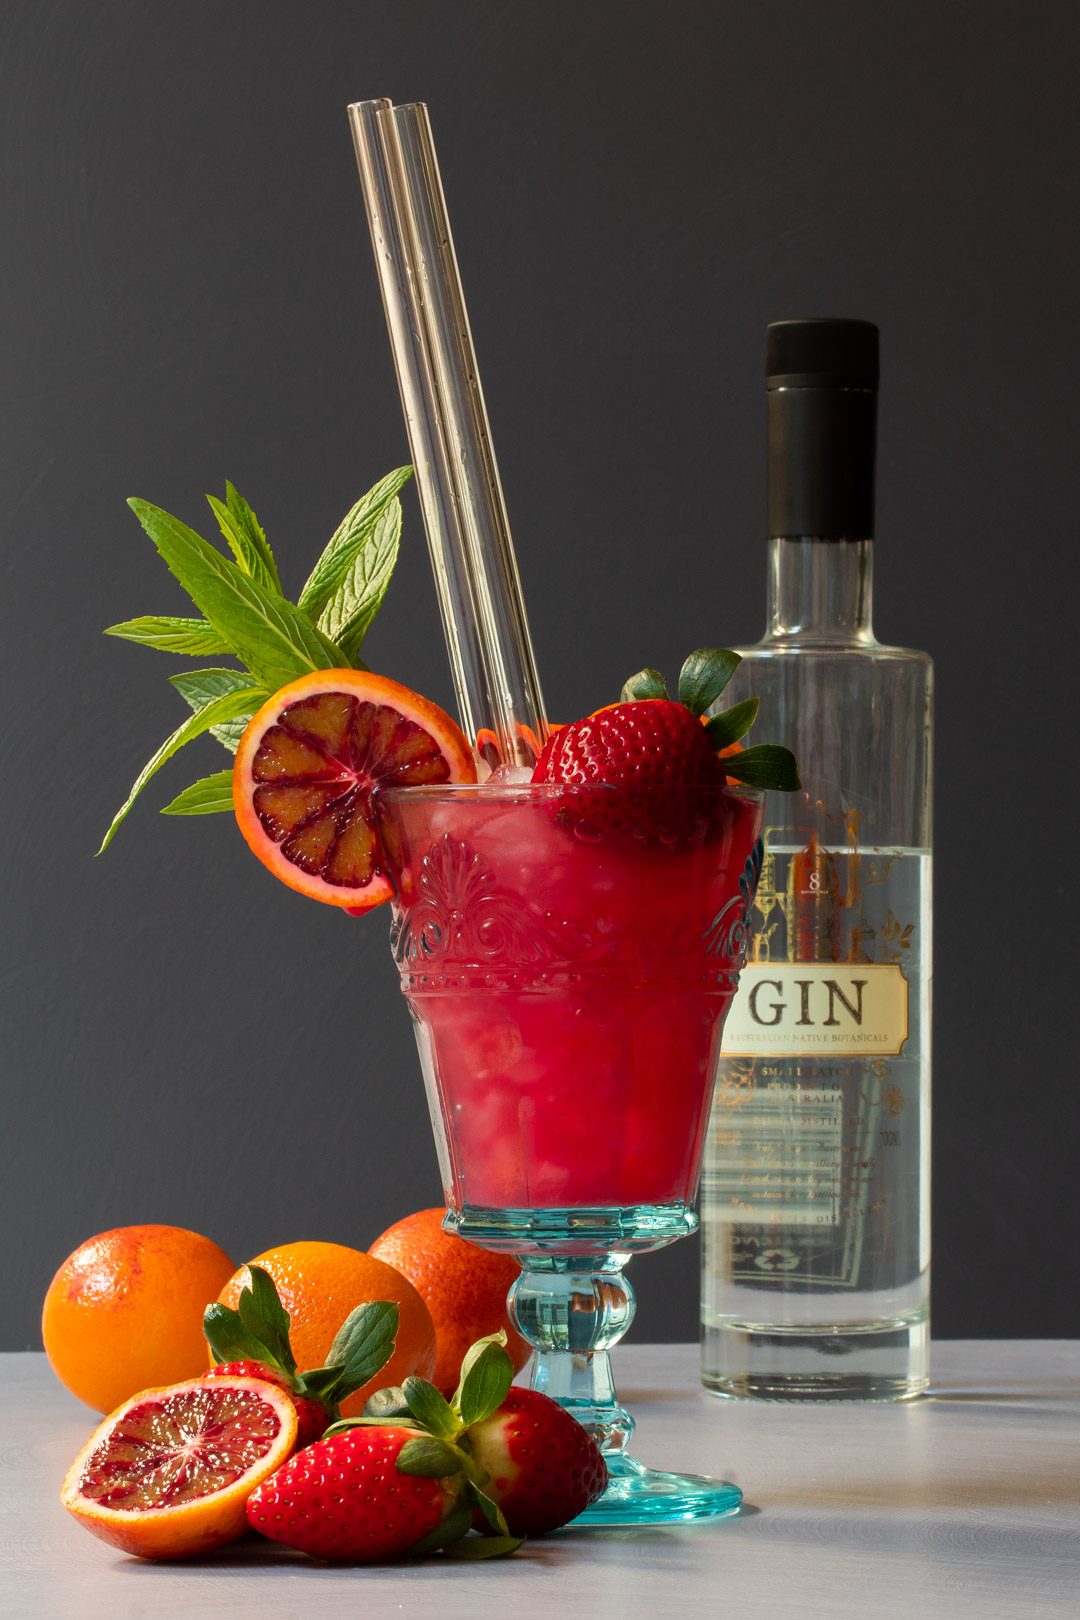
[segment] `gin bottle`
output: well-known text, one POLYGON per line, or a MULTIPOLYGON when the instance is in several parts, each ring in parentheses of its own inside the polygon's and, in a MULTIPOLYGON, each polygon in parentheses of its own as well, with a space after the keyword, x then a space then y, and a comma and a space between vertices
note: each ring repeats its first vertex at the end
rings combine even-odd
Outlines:
POLYGON ((746 649, 728 693, 761 698, 760 731, 796 752, 803 791, 767 796, 765 858, 756 900, 754 941, 727 1021, 702 1182, 703 1275, 702 1308, 703 1382, 717 1394, 769 1398, 895 1400, 918 1394, 928 1379, 931 826, 931 662, 925 654, 878 643, 871 624, 878 345, 877 327, 859 321, 805 320, 774 323, 768 330, 768 627, 763 641, 746 649))

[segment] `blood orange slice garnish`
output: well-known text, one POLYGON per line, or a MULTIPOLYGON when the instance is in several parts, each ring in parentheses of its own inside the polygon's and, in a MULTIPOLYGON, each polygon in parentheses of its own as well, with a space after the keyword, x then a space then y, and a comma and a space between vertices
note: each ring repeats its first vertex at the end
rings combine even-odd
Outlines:
POLYGON ((297 1436, 297 1415, 289 1393, 269 1383, 243 1378, 207 1380, 200 1378, 133 1396, 99 1425, 69 1470, 61 1490, 61 1502, 91 1533, 131 1554, 148 1558, 181 1558, 207 1552, 238 1537, 246 1529, 245 1504, 250 1493, 292 1454, 297 1436))
POLYGON ((371 796, 377 786, 435 785, 476 781, 475 759, 463 732, 442 709, 398 682, 364 671, 341 669, 315 672, 283 687, 252 718, 237 749, 233 782, 234 807, 241 830, 253 852, 283 882, 313 899, 364 912, 388 900, 394 890, 371 796))

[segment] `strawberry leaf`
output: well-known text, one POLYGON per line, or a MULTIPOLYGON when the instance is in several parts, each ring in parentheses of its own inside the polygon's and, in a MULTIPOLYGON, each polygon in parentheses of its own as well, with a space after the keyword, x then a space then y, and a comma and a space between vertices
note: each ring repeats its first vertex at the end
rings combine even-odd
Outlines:
POLYGON ((403 467, 392 472, 382 479, 351 508, 327 544, 298 598, 298 606, 305 614, 314 617, 320 613, 351 569, 359 551, 366 541, 384 508, 398 493, 412 475, 412 467, 403 467))
POLYGON ((504 1347, 508 1341, 505 1329, 499 1329, 496 1333, 482 1337, 474 1342, 464 1356, 461 1366, 458 1386, 451 1403, 455 1409, 460 1411, 464 1388, 472 1369, 489 1345, 504 1347))
POLYGON ((685 661, 680 672, 678 691, 679 700, 696 716, 701 716, 725 688, 741 661, 740 655, 727 648, 703 648, 692 652, 685 661))
POLYGON ((497 1503, 478 1486, 471 1481, 467 1487, 468 1495, 483 1514, 490 1528, 497 1533, 504 1536, 508 1534, 508 1527, 504 1516, 497 1503))
POLYGON ((207 495, 207 499, 217 519, 220 530, 242 571, 269 591, 281 595, 281 584, 276 565, 264 532, 248 503, 237 492, 230 482, 226 484, 227 502, 223 503, 213 495, 207 495))
POLYGON ((352 565, 329 598, 318 619, 318 626, 339 645, 351 662, 357 662, 359 651, 367 631, 385 596, 397 560, 402 524, 401 502, 395 497, 381 511, 373 527, 368 531, 352 565))
POLYGON ((459 1449, 443 1440, 430 1435, 422 1435, 405 1443, 398 1455, 396 1464, 398 1471, 410 1475, 439 1478, 455 1475, 464 1471, 467 1460, 459 1449))
POLYGON ((461 1505, 409 1550, 408 1557, 418 1557, 447 1548, 468 1534, 472 1519, 470 1508, 466 1505, 461 1505))
POLYGON ((232 647, 206 619, 165 616, 146 616, 123 622, 104 629, 104 634, 142 644, 170 653, 197 656, 209 656, 232 653, 232 647))
POLYGON ((345 1320, 335 1337, 327 1356, 327 1365, 340 1365, 343 1369, 332 1396, 338 1403, 374 1378, 392 1356, 398 1325, 398 1306, 391 1302, 369 1302, 355 1308, 345 1320))
POLYGON ((128 503, 180 584, 261 685, 272 691, 296 678, 317 669, 341 667, 346 661, 340 649, 311 622, 307 615, 276 592, 267 590, 181 521, 145 501, 133 499, 128 503))
POLYGON ((376 1422, 408 1417, 410 1409, 402 1386, 386 1386, 374 1392, 366 1401, 363 1410, 364 1417, 376 1422))
POLYGON ((662 675, 654 669, 646 668, 626 680, 621 690, 620 701, 625 702, 652 699, 668 699, 668 693, 666 683, 662 675))
POLYGON ((238 1302, 240 1319, 247 1331, 263 1345, 276 1364, 292 1375, 297 1368, 289 1340, 290 1317, 282 1305, 272 1278, 261 1266, 248 1265, 249 1285, 241 1290, 238 1302))
POLYGON ((416 1377, 408 1377, 402 1387, 408 1409, 416 1420, 435 1436, 452 1439, 459 1433, 462 1425, 442 1394, 426 1380, 416 1377))
POLYGON ((233 790, 233 774, 231 770, 226 770, 202 779, 192 784, 161 810, 162 815, 192 816, 229 811, 234 809, 233 790))
POLYGON ((203 1316, 203 1331, 216 1364, 240 1360, 252 1360, 269 1363, 265 1346, 244 1325, 237 1310, 216 1302, 207 1306, 203 1316))
POLYGON ((412 1417, 396 1416, 392 1418, 360 1415, 337 1420, 324 1431, 323 1439, 356 1427, 384 1427, 391 1426, 415 1431, 418 1435, 424 1432, 412 1417))
POLYGON ((483 1421, 494 1413, 502 1404, 511 1386, 514 1374, 512 1362, 505 1349, 497 1342, 487 1342, 463 1374, 459 1395, 455 1403, 461 1415, 461 1422, 466 1427, 483 1421))
POLYGON ((756 697, 752 697, 715 716, 706 723, 706 732, 713 747, 719 751, 742 738, 754 726, 761 701, 756 697))
POLYGON ((496 1558, 508 1556, 523 1544, 525 1538, 506 1535, 489 1537, 469 1535, 445 1548, 445 1556, 458 1560, 475 1560, 496 1558))
POLYGON ((726 775, 752 787, 782 791, 796 791, 801 785, 795 758, 788 749, 777 745, 759 745, 723 758, 722 766, 726 775))
POLYGON ((143 789, 155 773, 185 745, 220 723, 249 711, 262 700, 260 688, 226 694, 208 703, 194 714, 163 743, 140 772, 133 785, 126 800, 114 817, 98 851, 99 855, 106 850, 143 789))

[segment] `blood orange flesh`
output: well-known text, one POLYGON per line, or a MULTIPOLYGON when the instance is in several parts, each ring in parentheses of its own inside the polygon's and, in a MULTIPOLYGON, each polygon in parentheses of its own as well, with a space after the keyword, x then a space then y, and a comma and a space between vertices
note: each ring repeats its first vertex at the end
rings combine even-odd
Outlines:
POLYGON ((194 1380, 136 1395, 100 1424, 67 1473, 61 1492, 62 1504, 93 1533, 124 1550, 145 1557, 184 1557, 225 1544, 243 1532, 246 1496, 292 1454, 297 1432, 296 1412, 288 1392, 257 1380, 219 1378, 194 1380))
POLYGON ((281 689, 252 719, 238 748, 234 770, 234 803, 240 828, 253 851, 282 881, 315 899, 362 912, 388 900, 394 888, 371 794, 378 785, 434 785, 475 780, 475 763, 467 741, 452 719, 434 704, 389 678, 354 670, 318 671, 281 689))

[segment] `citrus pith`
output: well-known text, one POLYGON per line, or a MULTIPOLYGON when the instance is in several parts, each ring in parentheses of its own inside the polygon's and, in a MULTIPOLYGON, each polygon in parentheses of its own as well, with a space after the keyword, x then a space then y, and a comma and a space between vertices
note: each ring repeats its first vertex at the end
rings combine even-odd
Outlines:
MULTIPOLYGON (((381 1386, 399 1384, 412 1373, 429 1379, 436 1363, 435 1330, 428 1309, 412 1284, 394 1268, 369 1254, 337 1243, 306 1241, 283 1245, 253 1257, 252 1262, 269 1273, 290 1319, 289 1336, 299 1369, 323 1367, 336 1332, 355 1306, 376 1301, 390 1301, 398 1304, 399 1320, 394 1352, 388 1363, 364 1386, 340 1404, 343 1416, 359 1415, 368 1396, 381 1386)), ((219 1294, 220 1303, 238 1309, 240 1293, 249 1281, 246 1265, 231 1278, 219 1294)))
POLYGON ((74 1395, 99 1411, 109 1412, 138 1391, 194 1377, 205 1367, 206 1351, 201 1314, 234 1270, 235 1262, 215 1243, 198 1233, 169 1225, 147 1224, 111 1229, 85 1241, 63 1262, 47 1290, 42 1313, 43 1344, 54 1372, 74 1395))
POLYGON ((61 1489, 61 1503, 90 1533, 130 1554, 147 1558, 184 1558, 208 1552, 237 1538, 246 1529, 245 1506, 249 1494, 292 1455, 297 1433, 297 1417, 289 1393, 270 1383, 242 1378, 189 1380, 165 1388, 146 1390, 126 1401, 98 1426, 69 1469, 61 1489))
POLYGON ((466 738, 451 717, 427 699, 389 678, 351 668, 314 672, 283 687, 251 718, 236 752, 233 777, 234 808, 242 834, 255 855, 282 881, 310 898, 355 911, 372 909, 390 898, 394 888, 371 794, 379 786, 435 785, 476 781, 475 759, 466 738))

